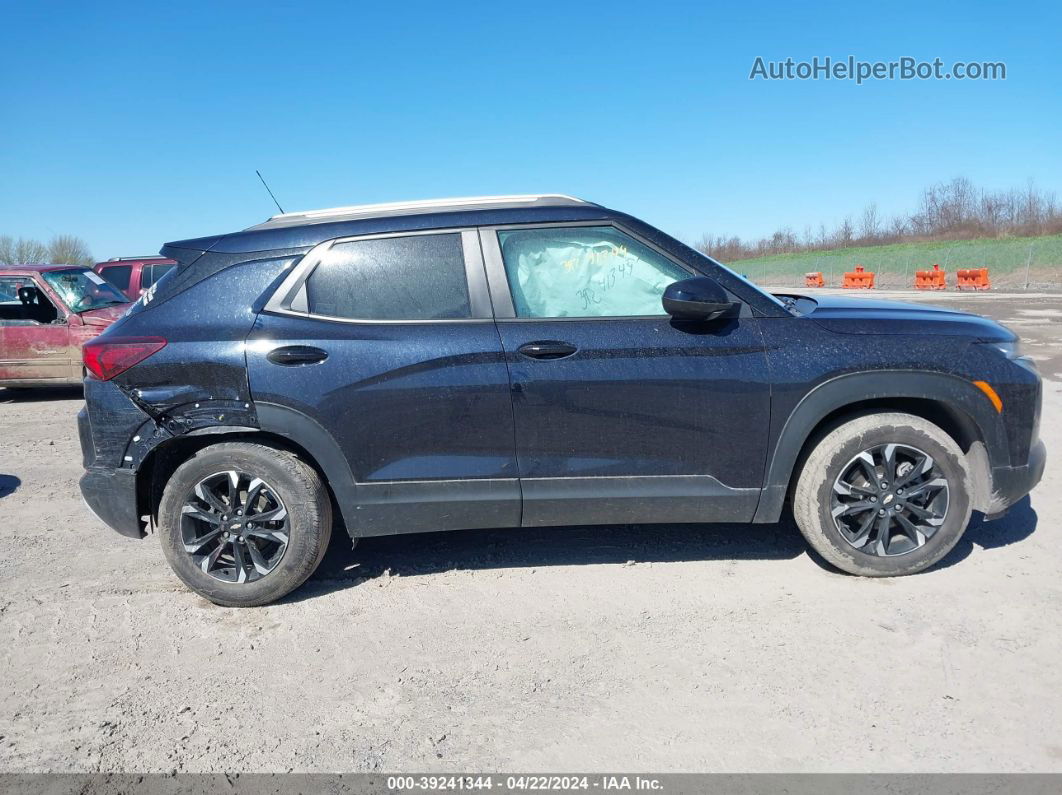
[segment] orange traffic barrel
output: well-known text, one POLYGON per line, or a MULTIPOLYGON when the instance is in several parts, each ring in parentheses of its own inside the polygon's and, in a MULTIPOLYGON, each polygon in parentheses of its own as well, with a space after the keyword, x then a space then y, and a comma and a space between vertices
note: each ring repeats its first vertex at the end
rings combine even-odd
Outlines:
POLYGON ((821 288, 825 286, 825 281, 821 272, 810 272, 805 274, 805 281, 806 287, 817 288, 821 288))
POLYGON ((957 272, 957 288, 960 290, 988 290, 991 286, 988 268, 976 268, 972 269, 959 269, 957 272))
POLYGON ((854 271, 844 273, 842 287, 846 289, 873 289, 875 276, 874 272, 867 272, 862 265, 857 264, 854 271))
POLYGON ((916 271, 915 282, 916 289, 923 290, 944 290, 946 287, 946 272, 940 269, 939 264, 934 264, 932 270, 920 270, 916 271))

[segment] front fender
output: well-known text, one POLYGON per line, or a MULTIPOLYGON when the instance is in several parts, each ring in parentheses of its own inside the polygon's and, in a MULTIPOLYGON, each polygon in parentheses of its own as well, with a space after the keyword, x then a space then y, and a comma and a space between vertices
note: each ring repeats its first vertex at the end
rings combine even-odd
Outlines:
POLYGON ((969 381, 957 376, 941 373, 921 371, 875 371, 840 375, 817 385, 802 398, 787 418, 767 462, 764 487, 753 522, 776 522, 780 516, 796 462, 807 440, 821 421, 839 409, 868 400, 885 399, 920 399, 934 401, 972 425, 976 434, 983 443, 991 467, 1009 464, 1009 454, 1004 426, 987 396, 969 381))

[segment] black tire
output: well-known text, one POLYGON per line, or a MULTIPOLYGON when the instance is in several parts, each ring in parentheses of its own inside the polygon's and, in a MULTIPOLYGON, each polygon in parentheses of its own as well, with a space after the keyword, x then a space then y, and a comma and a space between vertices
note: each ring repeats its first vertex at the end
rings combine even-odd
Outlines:
POLYGON ((275 601, 300 586, 314 572, 326 552, 331 534, 332 513, 328 490, 315 470, 292 453, 255 443, 229 442, 208 446, 179 466, 166 484, 158 510, 158 528, 163 551, 172 569, 189 588, 215 604, 234 607, 259 606, 275 601), (284 509, 286 544, 277 550, 275 566, 265 574, 256 573, 251 565, 253 581, 227 582, 206 573, 186 547, 182 533, 186 505, 192 498, 197 484, 231 470, 259 478, 268 485, 267 493, 276 495, 284 509))
POLYGON ((970 476, 966 459, 956 442, 939 427, 917 416, 901 413, 878 413, 852 419, 832 429, 818 441, 800 471, 793 496, 793 515, 805 539, 824 559, 846 573, 873 577, 902 576, 922 571, 941 560, 957 543, 970 520, 970 476), (859 480, 861 491, 845 496, 835 496, 849 486, 849 473, 874 470, 855 460, 867 450, 885 460, 884 449, 891 447, 894 463, 898 458, 897 449, 909 456, 904 476, 921 467, 910 464, 918 458, 910 451, 922 452, 932 458, 932 471, 922 475, 922 482, 946 480, 946 491, 938 485, 920 493, 942 495, 932 507, 934 515, 932 535, 921 534, 921 545, 916 546, 920 533, 910 531, 911 520, 926 521, 912 512, 925 497, 914 497, 894 493, 904 477, 897 477, 892 489, 882 489, 884 474, 871 493, 869 477, 859 480), (859 538, 865 516, 876 526, 869 533, 872 540, 885 535, 884 547, 859 538), (857 503, 863 506, 872 499, 877 508, 860 507, 858 515, 845 510, 836 521, 833 512, 857 503), (879 522, 891 522, 894 529, 881 532, 879 522), (856 543, 848 541, 838 525, 844 525, 856 543), (887 548, 900 548, 900 553, 885 554, 887 548))

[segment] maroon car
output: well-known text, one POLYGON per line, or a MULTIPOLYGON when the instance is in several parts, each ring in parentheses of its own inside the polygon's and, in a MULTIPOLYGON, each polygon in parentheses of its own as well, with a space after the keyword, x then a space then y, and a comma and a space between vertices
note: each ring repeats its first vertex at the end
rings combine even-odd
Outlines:
POLYGON ((96 264, 93 270, 130 299, 134 301, 152 285, 160 279, 176 265, 175 260, 154 256, 144 257, 118 257, 96 264))
POLYGON ((90 269, 76 265, 37 265, 0 265, 0 386, 11 387, 43 386, 80 383, 83 374, 81 348, 86 341, 96 336, 126 312, 130 300, 90 269))

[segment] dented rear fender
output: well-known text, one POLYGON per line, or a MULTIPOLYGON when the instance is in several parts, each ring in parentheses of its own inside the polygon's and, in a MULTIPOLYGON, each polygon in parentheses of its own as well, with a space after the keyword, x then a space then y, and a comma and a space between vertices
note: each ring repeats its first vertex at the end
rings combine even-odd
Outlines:
POLYGON ((255 322, 261 298, 290 265, 293 259, 276 258, 235 264, 173 296, 122 318, 106 333, 110 336, 148 336, 166 339, 166 346, 108 382, 89 379, 85 381, 87 416, 82 435, 86 466, 136 468, 153 448, 165 440, 214 427, 258 428, 258 423, 249 389, 244 342, 255 322))

